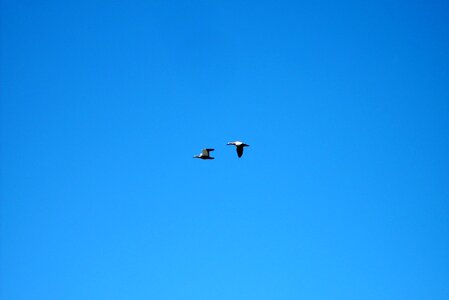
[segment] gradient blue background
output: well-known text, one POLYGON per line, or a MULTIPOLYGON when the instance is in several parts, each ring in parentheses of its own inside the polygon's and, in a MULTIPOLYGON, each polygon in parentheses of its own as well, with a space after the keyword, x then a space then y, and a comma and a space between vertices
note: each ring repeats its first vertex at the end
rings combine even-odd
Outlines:
POLYGON ((46 1, 1 0, 1 226, 0 295, 1 299, 243 299, 449 299, 449 2, 443 1, 46 1), (251 145, 240 160, 227 142, 240 139, 251 145), (204 147, 215 147, 215 161, 192 159, 204 147))

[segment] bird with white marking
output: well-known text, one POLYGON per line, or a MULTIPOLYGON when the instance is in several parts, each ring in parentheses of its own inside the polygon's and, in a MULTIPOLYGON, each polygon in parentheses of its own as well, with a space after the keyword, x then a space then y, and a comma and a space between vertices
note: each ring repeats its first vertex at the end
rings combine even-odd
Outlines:
POLYGON ((240 141, 235 141, 233 142, 228 142, 227 145, 232 145, 236 146, 236 148, 237 154, 239 158, 243 155, 243 151, 244 147, 248 147, 249 145, 244 143, 240 141))
POLYGON ((214 159, 214 157, 211 157, 210 154, 211 151, 214 151, 214 149, 210 148, 204 148, 206 149, 202 149, 202 151, 199 155, 195 155, 194 158, 199 158, 204 160, 207 159, 214 159))

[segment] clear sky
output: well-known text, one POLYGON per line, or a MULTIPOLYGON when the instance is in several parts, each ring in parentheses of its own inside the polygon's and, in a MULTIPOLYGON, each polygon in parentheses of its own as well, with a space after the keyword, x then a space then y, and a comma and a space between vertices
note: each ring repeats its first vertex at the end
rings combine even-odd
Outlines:
POLYGON ((445 1, 99 1, 63 1, 1 0, 1 106, 0 299, 56 299, 259 300, 268 299, 449 299, 449 3, 445 1), (251 145, 240 159, 227 141, 241 140, 251 145), (215 160, 205 161, 191 158, 205 147, 215 148, 215 160))

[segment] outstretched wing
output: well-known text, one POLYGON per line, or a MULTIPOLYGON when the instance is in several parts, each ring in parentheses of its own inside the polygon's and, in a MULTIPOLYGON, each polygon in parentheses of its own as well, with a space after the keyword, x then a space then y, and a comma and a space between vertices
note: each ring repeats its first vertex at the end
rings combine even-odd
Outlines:
POLYGON ((211 148, 205 148, 207 149, 202 149, 202 155, 204 156, 208 156, 210 155, 209 151, 210 152, 215 150, 211 148))
POLYGON ((239 158, 243 155, 243 146, 237 146, 236 148, 237 154, 239 158))

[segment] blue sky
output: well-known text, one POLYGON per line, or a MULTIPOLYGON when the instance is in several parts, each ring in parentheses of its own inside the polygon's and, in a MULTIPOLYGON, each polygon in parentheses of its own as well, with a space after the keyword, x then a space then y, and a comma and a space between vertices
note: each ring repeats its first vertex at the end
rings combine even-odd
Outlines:
POLYGON ((448 36, 449 4, 445 1, 43 1, 3 0, 1 4, 1 107, 0 298, 5 299, 403 299, 449 299, 449 41, 448 36), (240 160, 227 142, 240 139, 251 145, 240 160), (191 158, 204 147, 215 147, 213 162, 191 158))

